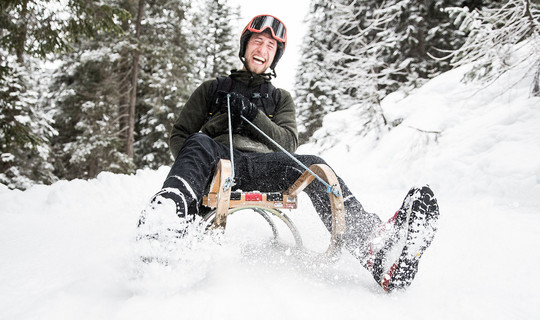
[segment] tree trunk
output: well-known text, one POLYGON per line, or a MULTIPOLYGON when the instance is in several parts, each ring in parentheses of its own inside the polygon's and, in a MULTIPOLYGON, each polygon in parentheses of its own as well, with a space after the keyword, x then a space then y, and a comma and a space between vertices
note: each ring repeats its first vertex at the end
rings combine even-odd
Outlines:
POLYGON ((140 45, 140 38, 141 24, 143 11, 145 0, 139 0, 138 5, 138 10, 136 23, 135 28, 136 31, 135 38, 137 42, 137 49, 133 53, 132 67, 131 84, 129 99, 128 121, 128 125, 126 137, 126 145, 125 153, 129 158, 133 159, 134 153, 134 138, 135 116, 137 86, 139 67, 140 45))
POLYGON ((23 7, 20 14, 19 20, 21 27, 17 32, 18 33, 16 41, 17 41, 15 49, 16 54, 17 58, 17 61, 20 65, 24 64, 24 58, 25 48, 28 30, 26 21, 28 13, 28 3, 26 2, 20 3, 23 7))

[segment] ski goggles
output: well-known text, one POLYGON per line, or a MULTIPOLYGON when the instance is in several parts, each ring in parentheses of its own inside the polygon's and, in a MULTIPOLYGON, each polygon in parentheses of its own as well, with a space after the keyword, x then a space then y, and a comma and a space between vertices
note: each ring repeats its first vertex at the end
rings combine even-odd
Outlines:
POLYGON ((285 44, 287 36, 286 33, 286 28, 284 24, 278 19, 270 15, 261 15, 254 17, 251 21, 246 27, 244 31, 248 30, 252 32, 259 33, 263 32, 265 29, 269 28, 272 34, 274 39, 281 42, 285 44))

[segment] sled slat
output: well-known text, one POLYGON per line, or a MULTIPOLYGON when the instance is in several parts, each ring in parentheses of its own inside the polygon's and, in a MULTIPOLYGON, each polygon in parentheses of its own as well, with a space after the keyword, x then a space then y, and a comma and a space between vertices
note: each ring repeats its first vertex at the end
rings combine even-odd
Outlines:
MULTIPOLYGON (((227 217, 231 209, 246 207, 257 207, 275 209, 297 209, 297 196, 316 178, 308 171, 304 172, 292 185, 292 186, 281 195, 281 199, 274 193, 246 192, 234 193, 234 198, 231 199, 231 189, 230 181, 232 173, 231 162, 228 160, 221 159, 218 164, 212 181, 210 186, 208 195, 203 197, 203 204, 212 208, 216 208, 216 214, 213 227, 218 228, 225 229, 227 217)), ((310 170, 333 187, 336 193, 328 192, 331 207, 332 219, 331 240, 330 245, 325 254, 328 257, 333 257, 340 253, 346 228, 343 198, 341 189, 336 175, 329 166, 322 164, 316 164, 309 167, 310 170)))
POLYGON ((232 168, 230 160, 225 160, 221 159, 218 163, 214 177, 211 186, 210 190, 215 193, 216 197, 215 199, 216 203, 216 217, 214 223, 215 228, 226 228, 226 222, 229 209, 231 186, 225 186, 228 182, 227 179, 232 179, 232 168))

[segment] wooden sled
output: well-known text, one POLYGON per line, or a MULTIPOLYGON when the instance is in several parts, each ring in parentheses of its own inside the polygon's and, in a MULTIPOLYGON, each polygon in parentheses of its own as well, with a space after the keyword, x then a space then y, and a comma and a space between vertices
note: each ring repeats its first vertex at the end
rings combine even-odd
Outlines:
MULTIPOLYGON (((293 184, 290 188, 282 193, 238 192, 232 192, 232 170, 230 160, 221 159, 217 165, 215 173, 209 189, 208 195, 203 197, 203 204, 208 207, 216 209, 205 216, 204 220, 215 228, 225 230, 228 215, 238 211, 250 209, 259 214, 270 224, 275 238, 277 238, 277 229, 270 216, 275 216, 285 223, 293 235, 297 247, 303 248, 302 239, 291 219, 281 210, 286 209, 297 209, 298 195, 316 178, 308 171, 304 172, 293 184)), ((316 164, 308 168, 314 173, 333 187, 333 192, 328 191, 332 214, 332 223, 330 245, 324 254, 325 258, 334 258, 340 253, 346 228, 343 199, 341 191, 336 175, 327 165, 316 164)))

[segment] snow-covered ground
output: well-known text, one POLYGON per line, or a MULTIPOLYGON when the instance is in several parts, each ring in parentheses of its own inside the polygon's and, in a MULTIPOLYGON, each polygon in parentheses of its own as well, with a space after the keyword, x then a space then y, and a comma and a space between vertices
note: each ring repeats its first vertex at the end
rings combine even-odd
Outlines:
MULTIPOLYGON (((317 144, 301 146, 300 152, 321 154, 345 180, 367 209, 387 218, 397 209, 410 186, 429 182, 438 197, 441 213, 439 233, 422 259, 416 279, 407 291, 385 294, 362 267, 346 252, 336 264, 325 264, 305 259, 293 252, 269 245, 270 229, 260 217, 247 213, 239 213, 230 217, 227 231, 223 239, 189 236, 172 250, 179 258, 167 267, 137 263, 135 238, 138 216, 147 201, 160 187, 169 168, 154 171, 144 170, 132 176, 103 173, 93 181, 61 181, 51 186, 35 186, 24 192, 0 188, 0 319, 540 319, 540 278, 537 272, 540 256, 540 99, 529 96, 531 78, 520 80, 523 70, 516 69, 488 88, 475 84, 464 85, 458 81, 465 70, 457 69, 432 80, 414 94, 405 98, 393 95, 382 103, 389 119, 404 118, 403 123, 376 142, 370 137, 360 138, 353 135, 359 124, 354 110, 337 112, 325 118, 325 126, 317 135, 332 136, 317 144)), ((302 209, 290 213, 308 248, 322 252, 328 244, 328 235, 304 196, 302 209)), ((290 237, 283 231, 283 243, 290 243, 290 237)))

